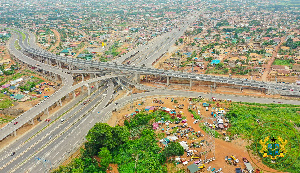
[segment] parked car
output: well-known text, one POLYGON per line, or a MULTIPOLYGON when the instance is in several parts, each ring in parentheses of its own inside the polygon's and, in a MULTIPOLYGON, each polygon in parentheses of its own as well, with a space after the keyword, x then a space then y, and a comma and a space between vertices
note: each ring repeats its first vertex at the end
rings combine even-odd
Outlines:
POLYGON ((235 168, 235 172, 238 173, 242 173, 242 172, 241 168, 235 168))
POLYGON ((14 125, 18 124, 18 122, 15 122, 14 125))

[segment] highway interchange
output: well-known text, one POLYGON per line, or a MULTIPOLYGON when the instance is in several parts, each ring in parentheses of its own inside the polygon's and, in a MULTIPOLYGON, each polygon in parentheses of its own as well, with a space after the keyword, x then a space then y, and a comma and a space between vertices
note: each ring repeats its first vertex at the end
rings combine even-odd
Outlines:
POLYGON ((171 77, 219 83, 233 84, 239 86, 246 86, 258 88, 270 89, 288 95, 299 95, 300 90, 298 86, 254 81, 246 81, 242 79, 187 73, 172 71, 168 71, 152 68, 152 63, 172 46, 178 37, 180 37, 190 23, 194 20, 193 16, 182 26, 162 36, 163 39, 157 39, 151 44, 141 46, 135 50, 137 52, 130 52, 112 63, 107 63, 77 59, 71 59, 64 57, 54 55, 39 48, 35 43, 35 38, 33 34, 22 29, 26 36, 26 40, 22 40, 21 34, 13 34, 9 44, 9 50, 16 58, 25 63, 55 74, 61 77, 63 86, 46 100, 40 103, 1 129, 1 139, 3 139, 14 131, 30 121, 37 115, 59 101, 62 97, 67 95, 76 89, 86 85, 88 89, 90 84, 101 81, 102 86, 90 89, 90 95, 86 92, 73 99, 71 102, 64 106, 55 114, 49 116, 52 122, 41 122, 32 130, 22 136, 5 148, 0 151, 0 172, 42 172, 50 169, 50 165, 53 167, 57 166, 84 142, 84 137, 90 128, 97 122, 106 122, 110 117, 112 110, 120 108, 132 100, 140 99, 149 96, 157 96, 162 95, 196 97, 199 95, 208 98, 212 96, 221 99, 230 99, 233 101, 241 101, 261 103, 267 103, 282 102, 288 104, 293 104, 300 105, 300 101, 249 97, 242 96, 198 93, 194 92, 170 90, 166 89, 157 89, 141 85, 128 80, 124 75, 130 73, 140 74, 159 75, 166 77, 171 77), (124 87, 128 84, 133 84, 138 88, 150 91, 125 97, 111 103, 112 98, 116 95, 117 77, 124 83, 124 87), (96 73, 103 71, 113 71, 108 75, 94 78, 75 85, 73 85, 73 77, 69 72, 76 71, 71 68, 81 69, 75 73, 88 73, 92 70, 96 73), (37 61, 28 55, 41 58, 44 62, 48 62, 52 61, 51 65, 37 61), (22 51, 17 50, 14 45, 17 39, 22 51), (69 70, 61 69, 61 63, 69 65, 69 70), (130 65, 127 65, 128 59, 133 54, 137 55, 131 59, 130 65), (41 158, 46 159, 46 162, 38 161, 37 158, 41 158), (86 100, 90 100, 86 105, 81 103, 86 100), (16 125, 12 124, 17 121, 20 122, 16 125), (11 156, 12 151, 17 154, 11 156), (53 66, 54 61, 57 66, 53 66))

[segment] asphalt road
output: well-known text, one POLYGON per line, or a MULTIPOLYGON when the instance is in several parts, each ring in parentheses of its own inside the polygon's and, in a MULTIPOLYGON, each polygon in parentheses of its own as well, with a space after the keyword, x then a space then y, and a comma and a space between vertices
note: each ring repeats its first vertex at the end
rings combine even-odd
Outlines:
MULTIPOLYGON (((52 165, 56 161, 62 159, 63 153, 67 151, 70 147, 59 148, 60 150, 56 149, 58 145, 56 144, 65 145, 73 145, 83 140, 85 135, 86 135, 85 131, 80 128, 76 128, 81 124, 90 129, 92 125, 82 123, 88 120, 89 113, 87 116, 83 117, 85 115, 94 107, 101 102, 101 106, 107 103, 110 98, 103 93, 104 87, 102 89, 96 92, 87 99, 92 100, 85 105, 81 103, 63 116, 65 120, 61 122, 61 118, 56 121, 37 135, 28 140, 31 136, 35 134, 36 129, 28 135, 26 135, 7 148, 4 152, 4 156, 0 162, 1 168, 0 172, 10 172, 17 168, 17 165, 24 164, 20 166, 19 170, 14 170, 17 172, 25 172, 24 167, 31 165, 27 168, 34 168, 32 167, 37 161, 33 155, 47 159, 51 160, 51 157, 55 157, 59 159, 52 160, 52 165), (69 135, 75 133, 72 137, 72 143, 70 139, 65 141, 64 136, 69 135), (8 151, 14 151, 17 153, 13 156, 10 156, 11 152, 8 151), (47 155, 43 155, 43 153, 48 153, 46 152, 52 151, 47 155), (27 139, 28 141, 24 143, 27 139), (16 145, 22 143, 18 146, 16 145)), ((107 94, 111 94, 113 91, 112 83, 110 81, 108 92, 107 94)), ((67 108, 65 108, 60 111, 63 112, 67 111, 67 108)), ((45 125, 49 122, 41 122, 45 125)))
MULTIPOLYGON (((26 63, 42 69, 56 74, 62 77, 63 86, 58 90, 46 99, 36 105, 29 110, 19 116, 4 127, 0 129, 0 141, 6 137, 11 134, 25 124, 52 105, 59 101, 63 97, 70 93, 76 89, 82 86, 88 86, 88 84, 103 80, 110 78, 116 77, 116 75, 110 75, 89 79, 91 80, 84 81, 73 86, 73 78, 70 74, 66 73, 61 69, 42 63, 31 58, 23 54, 14 47, 14 41, 10 41, 9 48, 10 52, 16 57, 22 61, 26 63), (15 122, 18 122, 18 124, 14 125, 15 122)), ((12 40, 17 40, 16 35, 13 35, 12 40)), ((18 39, 21 41, 22 37, 20 33, 18 39)))

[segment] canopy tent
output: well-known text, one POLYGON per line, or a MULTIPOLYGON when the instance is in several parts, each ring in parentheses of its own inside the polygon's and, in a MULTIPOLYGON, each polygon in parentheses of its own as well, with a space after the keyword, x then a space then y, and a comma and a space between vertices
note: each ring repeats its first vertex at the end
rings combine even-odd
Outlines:
POLYGON ((203 103, 203 107, 209 107, 209 104, 207 103, 203 103))
POLYGON ((248 162, 244 162, 244 163, 246 167, 246 168, 249 172, 254 171, 253 167, 252 166, 249 162, 247 163, 248 162))
POLYGON ((171 141, 176 141, 178 138, 179 137, 173 136, 167 136, 167 138, 171 141))
POLYGON ((166 108, 165 110, 166 112, 170 112, 172 110, 170 108, 166 108))
POLYGON ((191 173, 194 173, 198 171, 199 170, 201 169, 199 168, 198 167, 196 164, 192 164, 187 167, 191 173))
POLYGON ((178 143, 180 143, 180 144, 184 149, 185 150, 187 151, 189 148, 186 142, 184 141, 182 141, 178 143))
POLYGON ((218 119, 217 122, 218 120, 218 124, 223 124, 223 119, 218 119))
POLYGON ((153 123, 153 130, 156 130, 159 126, 159 124, 157 123, 153 123))

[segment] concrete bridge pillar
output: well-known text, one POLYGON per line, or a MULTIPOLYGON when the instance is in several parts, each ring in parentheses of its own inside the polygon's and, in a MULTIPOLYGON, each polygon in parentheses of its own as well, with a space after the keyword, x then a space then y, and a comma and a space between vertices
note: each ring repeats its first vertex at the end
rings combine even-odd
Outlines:
POLYGON ((82 85, 81 88, 81 92, 85 91, 84 90, 82 85))
POLYGON ((45 115, 46 113, 48 117, 49 114, 49 109, 47 107, 45 110, 45 115))
POLYGON ((57 74, 54 74, 55 78, 55 82, 56 80, 57 82, 58 78, 57 74))
POLYGON ((13 133, 14 136, 17 136, 16 129, 13 133))
POLYGON ((84 75, 82 74, 81 73, 82 77, 82 83, 84 80, 84 75))
POLYGON ((140 77, 138 73, 136 71, 134 74, 134 81, 137 83, 141 82, 140 81, 140 77))
POLYGON ((190 88, 192 88, 192 79, 190 79, 190 88))
POLYGON ((214 82, 214 91, 216 88, 216 82, 214 82))
POLYGON ((89 85, 87 84, 88 95, 90 95, 91 90, 89 85))
POLYGON ((31 119, 30 122, 30 124, 34 125, 34 119, 31 119))
POLYGON ((170 77, 168 75, 167 78, 167 86, 169 86, 169 82, 170 82, 169 79, 170 81, 170 77))
POLYGON ((76 95, 74 90, 72 93, 73 93, 73 99, 75 99, 76 95))
POLYGON ((61 99, 59 99, 59 103, 62 108, 62 103, 61 99))

